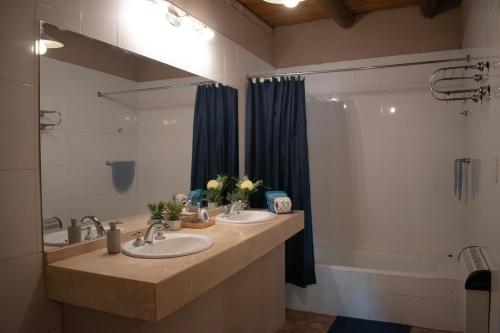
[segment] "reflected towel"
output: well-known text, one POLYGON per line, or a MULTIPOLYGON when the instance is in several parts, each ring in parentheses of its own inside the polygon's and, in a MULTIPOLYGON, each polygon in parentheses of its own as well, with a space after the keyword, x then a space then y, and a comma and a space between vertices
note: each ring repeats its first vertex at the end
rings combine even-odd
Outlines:
POLYGON ((135 174, 135 161, 116 161, 109 163, 112 169, 112 176, 113 184, 116 190, 121 193, 125 192, 129 189, 133 182, 135 174))

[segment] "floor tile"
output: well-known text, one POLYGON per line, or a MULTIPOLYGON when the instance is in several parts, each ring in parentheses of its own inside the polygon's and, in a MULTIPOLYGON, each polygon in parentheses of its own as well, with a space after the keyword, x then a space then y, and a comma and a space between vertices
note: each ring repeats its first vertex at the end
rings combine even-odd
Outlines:
MULTIPOLYGON (((287 309, 286 312, 286 324, 276 333, 326 333, 337 317, 328 315, 287 309)), ((413 327, 411 333, 450 333, 450 332, 417 327, 413 327)))

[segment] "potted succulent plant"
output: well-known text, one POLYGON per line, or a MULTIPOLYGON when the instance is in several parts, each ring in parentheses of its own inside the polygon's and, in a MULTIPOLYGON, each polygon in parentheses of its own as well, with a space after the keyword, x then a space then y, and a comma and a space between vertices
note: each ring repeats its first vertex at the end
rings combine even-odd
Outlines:
POLYGON ((229 181, 229 177, 221 175, 218 175, 216 179, 213 179, 207 182, 207 190, 205 194, 206 199, 208 204, 208 210, 217 208, 224 199, 223 194, 226 187, 229 181))
POLYGON ((148 225, 156 221, 165 219, 164 218, 164 212, 166 207, 166 203, 163 201, 159 201, 158 203, 154 202, 152 203, 148 203, 147 206, 148 209, 150 214, 150 220, 148 221, 148 225))
POLYGON ((173 202, 172 201, 167 203, 165 209, 166 213, 167 221, 169 225, 169 230, 176 231, 174 230, 179 230, 181 227, 181 214, 183 210, 183 203, 173 202))
POLYGON ((253 182, 245 175, 237 181, 235 187, 231 193, 229 193, 227 198, 229 202, 233 203, 239 201, 246 203, 247 207, 250 207, 250 203, 249 199, 252 194, 258 191, 259 188, 263 186, 263 181, 261 180, 253 182))

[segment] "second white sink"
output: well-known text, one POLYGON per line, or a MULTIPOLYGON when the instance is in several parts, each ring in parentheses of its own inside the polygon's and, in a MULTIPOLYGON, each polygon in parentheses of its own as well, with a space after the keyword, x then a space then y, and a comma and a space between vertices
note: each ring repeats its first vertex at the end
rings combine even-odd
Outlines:
POLYGON ((224 223, 247 224, 253 223, 266 222, 272 220, 276 217, 276 214, 263 210, 246 210, 239 213, 240 214, 236 214, 229 216, 225 216, 225 214, 220 214, 216 216, 216 221, 224 223))
POLYGON ((156 240, 151 244, 139 247, 133 246, 134 240, 130 241, 124 244, 122 251, 123 254, 133 257, 140 258, 150 258, 152 259, 169 258, 190 255, 207 250, 215 244, 210 238, 203 235, 178 233, 167 233, 164 240, 156 240))

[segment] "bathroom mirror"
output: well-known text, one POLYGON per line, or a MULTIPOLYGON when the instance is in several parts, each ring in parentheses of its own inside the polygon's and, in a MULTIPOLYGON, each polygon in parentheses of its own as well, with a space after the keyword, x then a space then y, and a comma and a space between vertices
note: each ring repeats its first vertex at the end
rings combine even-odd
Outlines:
POLYGON ((48 24, 44 24, 39 47, 40 59, 40 129, 42 206, 45 250, 60 248, 68 244, 68 228, 73 218, 81 229, 82 240, 95 238, 99 233, 92 218, 83 219, 87 216, 96 217, 108 229, 107 222, 117 219, 124 223, 119 227, 126 232, 146 226, 148 203, 171 200, 174 193, 186 193, 190 190, 193 129, 197 86, 215 84, 204 78, 168 65, 48 24))

